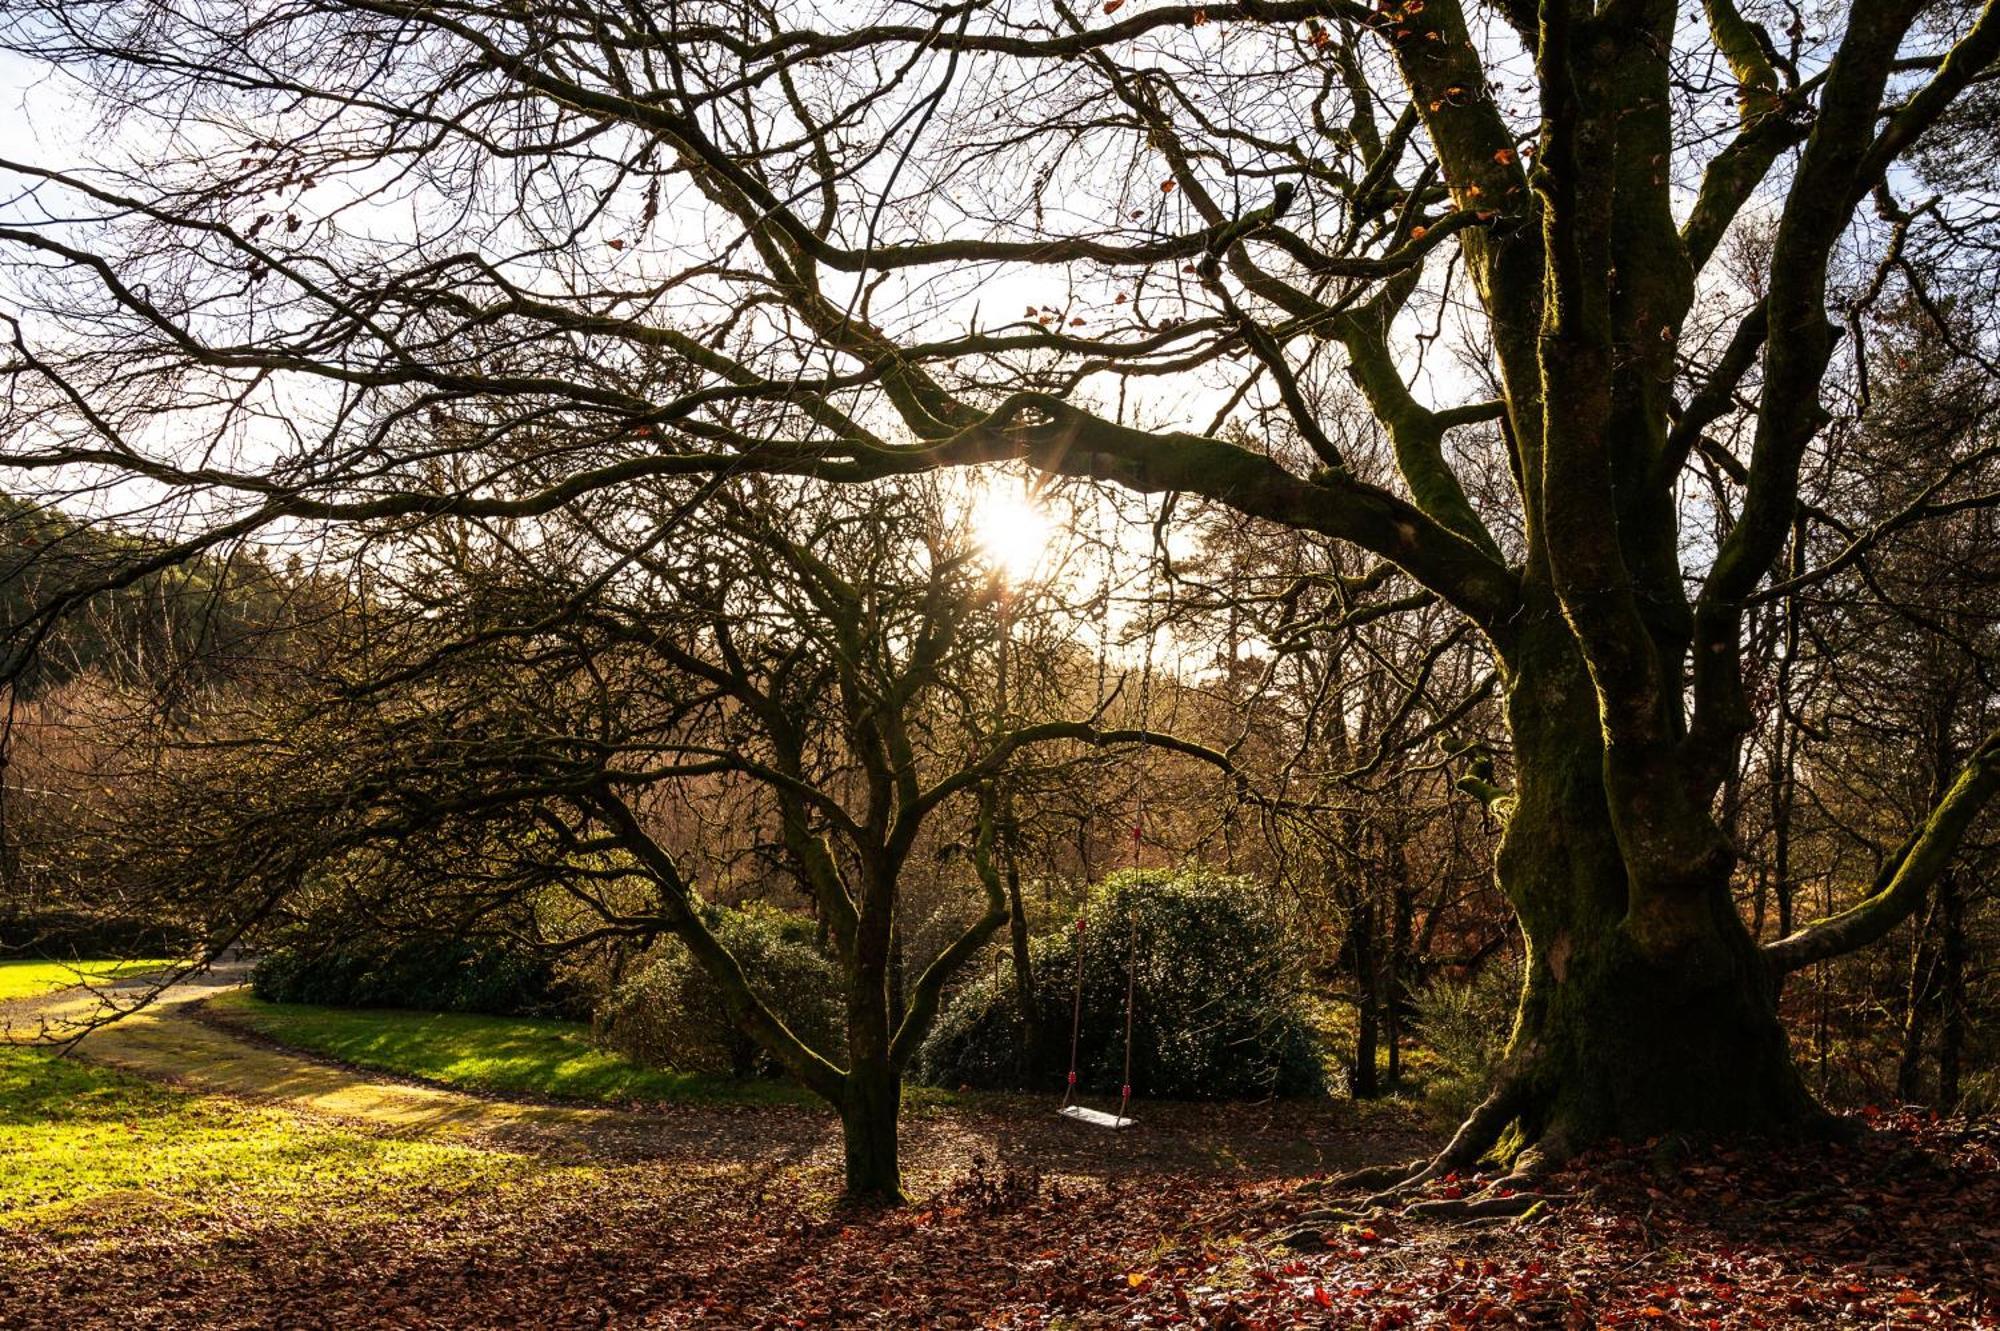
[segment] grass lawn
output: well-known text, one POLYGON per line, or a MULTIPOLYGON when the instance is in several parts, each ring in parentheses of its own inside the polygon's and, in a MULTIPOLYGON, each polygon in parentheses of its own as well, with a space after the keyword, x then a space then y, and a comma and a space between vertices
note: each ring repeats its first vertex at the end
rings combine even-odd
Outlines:
MULTIPOLYGON (((922 1205, 884 1213, 834 1213, 839 1137, 826 1119, 695 1107, 647 1123, 645 1149, 585 1130, 549 1154, 423 1133, 373 1131, 307 1112, 169 1089, 40 1049, 0 1045, 0 1327, 230 1331, 277 1326, 381 1327, 904 1326, 1456 1326, 1999 1327, 2000 1135, 1984 1124, 1896 1113, 1851 1145, 1731 1148, 1664 1158, 1653 1146, 1606 1149, 1561 1171, 1529 1219, 1497 1230, 1420 1212, 1314 1222, 1316 1240, 1291 1251, 1270 1238, 1340 1198, 1314 1177, 1336 1162, 1313 1149, 1308 1172, 1268 1154, 1295 1134, 1245 1106, 1181 1106, 1199 1120, 1157 1117, 1113 1144, 1058 1129, 1044 1104, 1019 1131, 983 1113, 906 1136, 906 1163, 925 1178, 922 1205), (1200 1151, 1143 1159, 1147 1144, 1169 1131, 1200 1151), (1232 1163, 1209 1159, 1218 1138, 1232 1163)), ((232 994, 223 1006, 285 1020, 344 1018, 374 1031, 539 1026, 578 1040, 563 1024, 268 1007, 232 994)), ((1411 1155, 1407 1142, 1362 1140, 1368 1164, 1411 1155)), ((1452 1202, 1471 1183, 1442 1178, 1418 1196, 1452 1202)))
POLYGON ((287 1046, 354 1064, 468 1090, 533 1095, 601 1104, 650 1103, 814 1103, 806 1093, 784 1082, 734 1080, 643 1066, 594 1045, 584 1024, 557 1020, 265 1003, 242 990, 210 999, 208 1009, 222 1020, 287 1046))
POLYGON ((168 1215, 250 1206, 275 1215, 373 1207, 386 1189, 450 1193, 501 1183, 534 1167, 528 1160, 463 1145, 378 1136, 301 1119, 280 1110, 180 1092, 42 1049, 0 1046, 0 1225, 26 1224, 39 1228, 87 1227, 140 1213, 168 1215))
POLYGON ((175 963, 165 960, 49 962, 35 960, 0 960, 0 1001, 37 997, 86 981, 97 982, 159 970, 175 963))

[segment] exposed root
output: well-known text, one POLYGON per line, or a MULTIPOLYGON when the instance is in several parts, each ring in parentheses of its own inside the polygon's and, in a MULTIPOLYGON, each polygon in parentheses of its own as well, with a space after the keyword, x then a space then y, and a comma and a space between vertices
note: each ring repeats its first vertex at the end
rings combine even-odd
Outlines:
POLYGON ((1377 1223, 1389 1217, 1474 1221, 1522 1216, 1551 1200, 1531 1185, 1569 1155, 1564 1145, 1554 1138, 1523 1153, 1512 1172, 1488 1185, 1473 1197, 1412 1199, 1426 1184, 1453 1172, 1472 1170, 1517 1118, 1525 1097, 1526 1078, 1508 1074, 1461 1125, 1448 1144, 1434 1156, 1404 1165, 1363 1169, 1326 1182, 1322 1189, 1329 1194, 1364 1193, 1351 1207, 1324 1207, 1306 1213, 1274 1238, 1281 1246, 1313 1249, 1324 1244, 1329 1227, 1377 1223))
POLYGON ((1497 1144, 1506 1128, 1517 1116, 1522 1099, 1525 1079, 1517 1075, 1505 1075, 1486 1099, 1474 1109, 1444 1148, 1414 1172, 1392 1182, 1366 1198, 1363 1205, 1370 1208, 1388 1207, 1427 1183, 1448 1173, 1470 1169, 1497 1144))
POLYGON ((1428 1165, 1429 1156, 1399 1164, 1367 1167, 1329 1178, 1313 1189, 1335 1195, 1352 1195, 1371 1192, 1390 1186, 1408 1178, 1428 1165))
POLYGON ((1560 1195, 1535 1190, 1515 1191, 1519 1176, 1510 1174, 1494 1181, 1473 1196, 1458 1198, 1420 1198, 1400 1205, 1355 1209, 1325 1208, 1308 1213, 1273 1238, 1280 1246, 1313 1251, 1326 1245, 1330 1232, 1344 1226, 1383 1227, 1403 1219, 1468 1224, 1524 1218, 1566 1199, 1560 1195))
POLYGON ((1547 1204, 1561 1199, 1549 1194, 1526 1192, 1516 1192, 1504 1195, 1496 1191, 1458 1199, 1429 1199, 1416 1201, 1404 1207, 1400 1214, 1406 1217, 1440 1220, 1470 1220, 1520 1217, 1547 1204))
POLYGON ((1515 1158, 1509 1175, 1496 1184, 1525 1191, 1533 1189, 1541 1180, 1558 1171, 1573 1158, 1575 1152, 1568 1136, 1557 1127, 1544 1132, 1538 1139, 1524 1147, 1515 1158))
POLYGON ((1309 1217, 1296 1224, 1274 1234, 1271 1241, 1278 1247, 1301 1251, 1315 1251, 1326 1247, 1327 1222, 1315 1223, 1309 1217))

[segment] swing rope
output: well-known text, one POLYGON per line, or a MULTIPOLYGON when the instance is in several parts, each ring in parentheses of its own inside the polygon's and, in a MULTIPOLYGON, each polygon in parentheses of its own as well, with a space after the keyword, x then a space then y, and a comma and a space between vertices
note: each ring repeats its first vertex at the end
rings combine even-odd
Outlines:
MULTIPOLYGON (((1131 834, 1133 883, 1126 896, 1126 920, 1128 929, 1127 982, 1124 1059, 1119 1120, 1125 1120, 1132 1096, 1132 1061, 1137 959, 1137 923, 1131 895, 1139 886, 1138 876, 1143 867, 1143 834, 1145 815, 1145 785, 1149 767, 1149 750, 1142 741, 1138 759, 1138 772, 1134 790, 1134 820, 1131 834)), ((1142 669, 1140 700, 1140 731, 1149 734, 1157 625, 1149 617, 1142 669)))
MULTIPOLYGON (((1124 1019, 1124 1048, 1119 1110, 1113 1126, 1126 1126, 1133 1093, 1132 1070, 1136 1002, 1137 922, 1129 887, 1125 903, 1127 930, 1127 988, 1124 1019)), ((1068 1111, 1077 1101, 1079 1081, 1080 1030, 1083 1006, 1087 921, 1080 916, 1073 927, 1074 979, 1070 1059, 1060 1111, 1068 1111)), ((1134 818, 1131 829, 1132 865, 1135 877, 1143 867, 1144 790, 1147 756, 1142 746, 1133 787, 1134 818)), ((1149 732, 1156 625, 1148 621, 1139 703, 1139 727, 1142 733, 1149 732)), ((1100 707, 1104 689, 1100 681, 1100 707)))
POLYGON ((1076 977, 1073 1008, 1071 1049, 1066 1088, 1061 1106, 1067 1108, 1076 1098, 1078 1082, 1078 1059, 1083 990, 1084 942, 1086 921, 1079 917, 1074 926, 1074 968, 1076 977))
MULTIPOLYGON (((1136 917, 1128 894, 1126 909, 1128 927, 1127 988, 1126 1002, 1124 1064, 1118 1117, 1121 1121, 1126 1118, 1132 1096, 1132 1057, 1136 978, 1136 917)), ((1138 830, 1135 826, 1135 862, 1138 857, 1138 830)))

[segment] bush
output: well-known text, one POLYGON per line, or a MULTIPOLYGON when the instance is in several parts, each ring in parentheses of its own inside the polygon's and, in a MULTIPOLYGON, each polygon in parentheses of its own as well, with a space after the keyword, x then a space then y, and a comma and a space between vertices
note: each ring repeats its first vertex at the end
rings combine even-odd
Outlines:
MULTIPOLYGON (((601 1040, 622 1053, 649 1065, 742 1078, 780 1075, 775 1063, 731 1021, 714 983, 680 941, 667 940, 642 959, 600 1004, 596 1017, 601 1040)), ((812 921, 774 910, 717 909, 708 918, 709 927, 738 961, 754 989, 797 1036, 838 1063, 844 1030, 837 975, 833 964, 816 948, 812 921)))
POLYGON ((57 960, 183 956, 192 952, 197 942, 192 931, 170 922, 66 910, 49 910, 29 914, 0 915, 0 960, 14 954, 37 958, 57 960))
POLYGON ((1417 991, 1413 998, 1419 1040, 1435 1057, 1439 1069, 1426 1081, 1425 1095, 1446 1118, 1462 1118, 1485 1096, 1494 1069, 1512 1030, 1520 983, 1519 965, 1509 959, 1495 959, 1468 978, 1438 977, 1417 991))
MULTIPOLYGON (((1133 968, 1132 1084, 1140 1095, 1182 1099, 1324 1094, 1326 1087, 1321 1051, 1311 1023, 1303 961, 1249 882, 1197 870, 1171 876, 1144 872, 1117 874, 1090 894, 1083 938, 1083 1002, 1077 1054, 1080 1086, 1091 1094, 1116 1096, 1123 1081, 1128 960, 1135 936, 1137 964, 1133 968)), ((1010 974, 971 983, 955 996, 916 1061, 917 1078, 939 1086, 1018 1087, 1061 1087, 1067 1068, 1077 972, 1075 935, 1066 930, 1033 940, 1030 953, 1043 1047, 1024 1051, 1010 974)))
POLYGON ((443 937, 418 937, 399 940, 346 940, 335 946, 314 947, 303 940, 284 945, 260 958, 252 973, 252 992, 263 1001, 357 1008, 400 1008, 508 1016, 568 1014, 570 1007, 547 958, 488 941, 443 937))

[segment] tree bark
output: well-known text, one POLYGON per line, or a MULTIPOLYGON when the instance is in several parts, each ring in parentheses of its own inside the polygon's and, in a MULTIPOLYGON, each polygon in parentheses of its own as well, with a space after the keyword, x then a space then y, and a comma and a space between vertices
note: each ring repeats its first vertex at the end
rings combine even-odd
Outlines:
POLYGON ((1938 904, 1934 903, 1914 931, 1905 997, 1902 1048, 1897 1077, 1897 1095, 1904 1103, 1914 1103, 1922 1098, 1923 1062, 1929 1031, 1929 1019, 1939 993, 1941 959, 1934 935, 1940 922, 1938 904))
POLYGON ((1373 1099, 1381 1093, 1377 1067, 1378 1047, 1379 976, 1374 944, 1374 913, 1364 889, 1362 903, 1355 909, 1349 928, 1348 949, 1357 995, 1357 1030, 1349 1092, 1354 1099, 1373 1099))
POLYGON ((1404 1016, 1410 1001, 1408 970, 1411 949, 1409 938, 1413 923, 1413 903, 1410 888, 1403 875, 1400 845, 1393 840, 1388 844, 1392 854, 1386 859, 1392 879, 1392 909, 1389 947, 1381 989, 1384 1035, 1387 1050, 1386 1087, 1393 1092, 1401 1088, 1401 1042, 1404 1016))
MULTIPOLYGON (((1788 594, 1782 601, 1783 645, 1777 666, 1771 763, 1771 786, 1773 841, 1773 866, 1778 914, 1777 937, 1784 938, 1793 932, 1795 920, 1791 848, 1792 819, 1796 800, 1797 736, 1790 723, 1793 705, 1792 674, 1801 645, 1801 628, 1795 597, 1788 594)), ((1796 578, 1804 572, 1804 518, 1796 518, 1787 575, 1796 578)))
POLYGON ((905 988, 906 977, 904 940, 899 926, 891 926, 890 963, 888 978, 888 999, 891 1028, 901 1023, 907 1011, 905 988))
POLYGON ((1961 1098, 1962 1055, 1965 1043, 1966 971, 1969 949, 1965 920, 1965 897, 1956 874, 1945 874, 1937 886, 1943 925, 1941 1005, 1938 1056, 1937 1108, 1944 1113, 1956 1112, 1961 1098))
POLYGON ((886 1064, 854 1068, 848 1076, 847 1095, 841 1109, 845 1165, 844 1202, 859 1206, 897 1206, 907 1201, 901 1188, 899 1154, 899 1124, 901 1080, 886 1064))
POLYGON ((1518 913, 1528 947, 1523 995, 1494 1096, 1447 1150, 1453 1165, 1469 1164, 1492 1149, 1519 1165, 1553 1162, 1598 1140, 1819 1132, 1830 1120, 1803 1088, 1777 1016, 1775 983, 1733 905, 1727 867, 1675 888, 1677 897, 1635 912, 1635 878, 1672 879, 1671 866, 1632 866, 1645 845, 1620 846, 1607 799, 1597 702, 1581 657, 1563 632, 1552 630, 1524 648, 1535 668, 1514 673, 1508 697, 1518 784, 1497 861, 1498 880, 1518 913))

